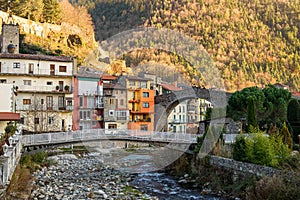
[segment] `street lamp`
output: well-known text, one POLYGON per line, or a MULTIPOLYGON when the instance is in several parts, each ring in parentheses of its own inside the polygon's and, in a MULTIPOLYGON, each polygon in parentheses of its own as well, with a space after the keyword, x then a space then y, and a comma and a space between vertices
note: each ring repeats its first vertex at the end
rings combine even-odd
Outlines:
POLYGON ((7 155, 8 149, 8 144, 7 146, 6 141, 3 146, 2 146, 4 154, 4 158, 5 157, 9 156, 7 155))
POLYGON ((12 147, 13 137, 11 135, 8 140, 9 140, 9 146, 12 147))

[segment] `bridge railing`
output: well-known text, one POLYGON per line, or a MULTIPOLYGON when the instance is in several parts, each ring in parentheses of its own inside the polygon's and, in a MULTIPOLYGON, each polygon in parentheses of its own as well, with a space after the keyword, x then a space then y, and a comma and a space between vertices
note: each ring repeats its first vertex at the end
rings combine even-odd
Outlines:
POLYGON ((127 130, 105 129, 88 129, 84 130, 64 132, 50 133, 27 135, 22 135, 22 142, 25 146, 50 144, 63 143, 80 142, 102 139, 114 139, 135 140, 139 141, 168 142, 195 143, 197 135, 193 134, 178 133, 162 132, 151 132, 145 131, 127 130))

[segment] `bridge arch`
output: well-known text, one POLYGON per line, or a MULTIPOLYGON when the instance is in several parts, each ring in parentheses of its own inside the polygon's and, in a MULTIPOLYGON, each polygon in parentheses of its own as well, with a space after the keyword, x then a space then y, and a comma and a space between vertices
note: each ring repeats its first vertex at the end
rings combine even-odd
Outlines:
POLYGON ((187 89, 179 91, 175 91, 171 93, 156 96, 155 99, 155 131, 162 131, 165 127, 167 124, 168 117, 174 108, 182 102, 189 99, 196 99, 201 98, 211 102, 214 107, 225 107, 224 100, 224 98, 226 103, 231 94, 223 91, 208 89, 197 87, 192 87, 187 89))

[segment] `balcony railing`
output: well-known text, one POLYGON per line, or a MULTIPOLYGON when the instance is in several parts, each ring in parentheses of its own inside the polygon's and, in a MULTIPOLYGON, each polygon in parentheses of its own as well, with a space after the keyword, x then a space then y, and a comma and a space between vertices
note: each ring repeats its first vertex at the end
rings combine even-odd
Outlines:
POLYGON ((58 70, 52 71, 49 70, 51 69, 39 69, 35 68, 34 70, 29 70, 27 67, 13 68, 13 66, 8 66, 2 65, 1 68, 0 74, 24 74, 29 75, 27 74, 34 75, 43 75, 47 76, 54 75, 67 76, 71 76, 73 75, 69 72, 70 73, 64 72, 59 72, 58 70))
POLYGON ((70 105, 66 106, 47 106, 44 104, 40 105, 36 104, 38 105, 27 105, 17 106, 17 110, 22 111, 38 111, 36 112, 43 111, 41 112, 48 111, 73 111, 74 107, 70 105))
POLYGON ((73 91, 73 87, 71 87, 67 90, 59 90, 61 89, 57 90, 56 87, 57 86, 40 86, 24 85, 20 85, 22 86, 18 86, 18 91, 23 92, 30 92, 34 91, 35 92, 50 92, 67 93, 72 93, 73 91))

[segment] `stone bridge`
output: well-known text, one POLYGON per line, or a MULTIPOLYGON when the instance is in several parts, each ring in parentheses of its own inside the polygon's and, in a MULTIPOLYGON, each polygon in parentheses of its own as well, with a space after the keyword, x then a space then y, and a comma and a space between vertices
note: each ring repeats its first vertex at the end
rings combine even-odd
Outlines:
POLYGON ((168 117, 172 111, 177 105, 186 100, 190 99, 194 99, 201 98, 211 102, 214 107, 217 108, 222 108, 226 107, 228 100, 231 95, 231 93, 227 93, 224 91, 217 90, 213 89, 208 89, 197 87, 191 87, 191 88, 183 90, 177 91, 175 91, 171 93, 160 95, 155 96, 155 131, 162 131, 164 130, 166 125, 167 125, 167 121, 168 117))

